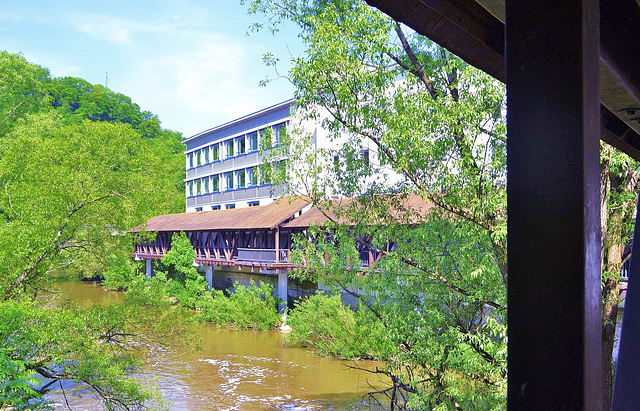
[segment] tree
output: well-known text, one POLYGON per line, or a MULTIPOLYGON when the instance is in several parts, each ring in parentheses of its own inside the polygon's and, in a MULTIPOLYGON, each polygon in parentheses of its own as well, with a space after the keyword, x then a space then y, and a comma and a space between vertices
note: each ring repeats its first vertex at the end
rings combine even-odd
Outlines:
POLYGON ((640 164, 604 143, 601 143, 601 216, 602 238, 602 314, 603 324, 602 339, 603 355, 602 362, 604 387, 603 398, 603 404, 610 404, 612 399, 615 368, 612 363, 612 356, 616 325, 618 321, 618 305, 620 301, 620 274, 623 265, 630 255, 629 249, 635 218, 635 212, 638 184, 638 172, 640 164))
POLYGON ((172 268, 174 278, 184 286, 184 291, 180 297, 183 301, 180 302, 186 306, 195 309, 197 301, 207 293, 207 283, 203 276, 199 273, 193 265, 196 257, 195 249, 193 247, 190 240, 184 232, 174 233, 172 237, 171 248, 161 260, 163 264, 172 268))
POLYGON ((91 277, 117 271, 131 274, 135 271, 129 257, 131 242, 125 231, 154 216, 184 209, 182 144, 180 133, 160 129, 158 119, 150 113, 142 111, 127 97, 79 79, 50 79, 47 70, 26 61, 22 56, 0 51, 0 238, 0 408, 33 409, 47 408, 41 396, 64 379, 74 381, 98 394, 110 409, 128 409, 151 406, 147 401, 158 396, 140 382, 128 377, 140 365, 132 350, 145 344, 180 343, 189 339, 192 320, 181 310, 150 306, 142 308, 127 304, 81 310, 72 306, 45 307, 36 297, 48 291, 52 275, 65 269, 91 277))
POLYGON ((141 360, 136 354, 143 345, 178 344, 183 343, 193 331, 193 319, 180 310, 163 310, 156 307, 143 307, 126 304, 114 304, 81 309, 72 305, 63 305, 54 309, 42 306, 35 302, 4 301, 0 303, 0 394, 0 409, 47 409, 47 400, 42 396, 50 390, 61 388, 63 380, 73 382, 80 388, 87 388, 100 396, 108 409, 168 409, 167 404, 163 403, 152 382, 140 381, 129 375, 140 368, 141 360), (173 331, 162 334, 158 330, 173 331))
MULTIPOLYGON (((139 133, 141 138, 149 140, 141 143, 150 148, 150 156, 159 159, 164 163, 163 172, 158 177, 165 177, 164 185, 169 185, 174 188, 175 193, 166 199, 170 212, 179 212, 184 210, 184 185, 183 181, 184 173, 184 147, 181 133, 161 128, 159 120, 157 116, 148 111, 142 111, 138 105, 132 102, 130 98, 100 85, 94 85, 80 78, 66 77, 47 79, 45 83, 52 107, 69 123, 78 123, 85 119, 97 122, 107 122, 128 124, 139 133)), ((133 135, 135 141, 140 137, 133 135)))
POLYGON ((22 55, 9 53, 5 51, 0 51, 0 137, 8 132, 13 126, 18 118, 22 118, 25 114, 41 110, 48 106, 49 98, 46 92, 44 82, 49 76, 48 70, 37 65, 27 62, 22 55))
MULTIPOLYGON (((337 150, 315 153, 293 139, 288 190, 307 192, 319 206, 328 194, 365 195, 352 205, 326 212, 339 218, 323 232, 330 241, 318 240, 303 245, 305 261, 317 261, 316 275, 345 289, 366 289, 364 301, 385 301, 383 305, 371 307, 388 326, 390 335, 411 339, 421 334, 411 330, 417 326, 432 343, 426 346, 397 340, 403 352, 388 370, 410 384, 420 378, 411 372, 403 376, 399 366, 442 371, 427 377, 432 389, 423 395, 430 407, 441 404, 440 391, 451 407, 479 407, 441 376, 449 369, 461 381, 465 380, 485 398, 488 389, 498 405, 504 393, 504 373, 507 266, 506 223, 506 177, 505 92, 503 86, 426 39, 359 1, 251 0, 250 12, 266 16, 266 23, 255 23, 254 30, 268 29, 274 32, 287 20, 297 24, 308 49, 303 56, 292 56, 292 66, 285 78, 295 85, 298 110, 309 118, 321 119, 338 142, 347 139, 337 150), (387 253, 373 275, 354 281, 357 269, 345 270, 345 262, 358 258, 344 247, 335 249, 336 242, 358 246, 350 237, 360 238, 375 248, 395 243, 395 250, 387 253), (417 193, 434 206, 423 226, 408 228, 410 210, 373 193, 417 193), (389 169, 405 177, 395 188, 375 176, 389 169), (359 153, 371 146, 381 162, 366 162, 359 153), (440 361, 426 363, 415 353, 441 352, 440 361), (312 254, 318 250, 336 260, 328 267, 322 267, 323 256, 314 260, 312 254), (456 351, 466 353, 454 367, 449 357, 456 351), (484 369, 467 369, 463 363, 490 366, 484 369), (340 158, 340 164, 334 165, 325 158, 340 158)), ((637 184, 638 163, 604 145, 602 150, 603 306, 603 368, 605 384, 605 403, 610 402, 612 374, 611 360, 619 295, 619 275, 630 237, 637 184)), ((274 66, 279 61, 269 53, 264 60, 274 66)))
MULTIPOLYGON (((72 380, 83 383, 103 398, 106 404, 114 408, 129 409, 150 398, 151 393, 136 381, 125 376, 140 364, 131 353, 132 341, 152 340, 170 327, 190 323, 176 313, 171 315, 176 324, 161 320, 167 313, 136 310, 126 306, 97 308, 82 312, 77 309, 44 307, 33 301, 36 295, 47 291, 52 273, 62 269, 85 269, 89 264, 105 266, 118 255, 128 255, 131 245, 125 231, 158 211, 164 199, 171 196, 172 186, 157 186, 163 164, 148 155, 150 149, 129 125, 90 121, 68 124, 58 115, 52 112, 26 116, 0 143, 0 182, 2 189, 0 196, 0 261, 0 313, 2 317, 0 357, 8 386, 2 388, 11 395, 0 401, 3 406, 26 406, 25 398, 39 398, 59 380, 72 380), (43 387, 33 388, 31 376, 35 372, 47 381, 43 387)), ((42 401, 29 404, 33 408, 46 407, 42 401)))
POLYGON ((112 244, 125 242, 124 232, 157 210, 171 188, 157 185, 156 173, 160 172, 162 165, 147 157, 149 149, 136 138, 136 133, 129 126, 85 121, 79 124, 65 125, 62 118, 53 114, 32 115, 4 139, 1 145, 2 155, 0 159, 2 194, 0 198, 0 213, 4 223, 0 228, 0 253, 2 260, 0 287, 4 300, 16 299, 21 294, 28 296, 41 286, 46 273, 56 268, 73 264, 77 258, 98 257, 112 244))
POLYGON ((396 349, 385 371, 394 382, 393 407, 495 409, 503 408, 506 388, 506 203, 505 102, 503 85, 474 69, 450 53, 361 2, 307 1, 251 1, 251 11, 266 14, 273 30, 286 18, 298 24, 308 49, 303 56, 294 57, 287 77, 295 86, 298 115, 322 121, 340 148, 300 156, 295 140, 290 146, 289 191, 304 191, 335 220, 327 226, 310 232, 311 242, 299 239, 300 255, 311 267, 300 275, 316 278, 357 296, 385 328, 396 349), (372 271, 358 264, 361 244, 385 254, 372 271), (408 206, 411 192, 419 194, 432 207, 426 215, 408 206), (357 201, 337 203, 322 200, 330 194, 357 196, 357 201), (388 184, 384 174, 403 176, 396 184, 388 184), (361 155, 366 148, 373 154, 373 159, 361 155))

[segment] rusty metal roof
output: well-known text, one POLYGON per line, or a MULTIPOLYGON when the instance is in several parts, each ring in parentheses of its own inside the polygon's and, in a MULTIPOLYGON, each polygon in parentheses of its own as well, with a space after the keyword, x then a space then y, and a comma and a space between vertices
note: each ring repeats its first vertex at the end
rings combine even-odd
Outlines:
POLYGON ((142 231, 166 232, 189 231, 212 231, 262 229, 272 229, 284 223, 309 204, 310 202, 300 197, 283 197, 268 205, 242 208, 184 213, 157 216, 150 219, 145 223, 131 230, 131 234, 142 231))
POLYGON ((433 204, 427 204, 423 198, 416 194, 410 194, 406 196, 399 196, 380 195, 375 197, 344 198, 325 200, 296 218, 283 225, 284 228, 295 229, 300 229, 333 221, 343 224, 381 224, 395 221, 406 224, 416 224, 425 221, 429 211, 433 208, 433 204), (387 203, 387 207, 384 211, 384 215, 367 214, 368 202, 381 201, 387 203), (348 209, 355 210, 357 217, 350 219, 342 214, 348 209))

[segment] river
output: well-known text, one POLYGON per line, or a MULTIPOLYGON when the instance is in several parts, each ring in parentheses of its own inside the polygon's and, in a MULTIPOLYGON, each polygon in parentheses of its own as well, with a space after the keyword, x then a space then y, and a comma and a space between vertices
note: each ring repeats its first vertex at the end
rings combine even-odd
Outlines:
MULTIPOLYGON (((204 323, 198 332, 202 335, 201 350, 194 352, 180 348, 156 350, 145 358, 142 374, 156 377, 159 389, 165 400, 172 402, 172 410, 334 410, 367 408, 359 402, 363 395, 370 391, 369 383, 378 386, 382 385, 377 375, 359 370, 347 369, 346 362, 317 356, 313 352, 303 349, 283 346, 283 335, 280 331, 264 332, 248 330, 233 330, 204 323)), ((60 285, 61 293, 81 305, 99 304, 121 300, 121 293, 104 291, 98 283, 64 283, 60 285)), ((88 410, 95 411, 102 409, 89 393, 79 397, 68 395, 72 388, 65 389, 69 404, 74 411, 88 410)), ((68 409, 60 389, 48 396, 55 409, 68 409)), ((375 368, 376 362, 359 361, 357 365, 370 369, 375 368)))

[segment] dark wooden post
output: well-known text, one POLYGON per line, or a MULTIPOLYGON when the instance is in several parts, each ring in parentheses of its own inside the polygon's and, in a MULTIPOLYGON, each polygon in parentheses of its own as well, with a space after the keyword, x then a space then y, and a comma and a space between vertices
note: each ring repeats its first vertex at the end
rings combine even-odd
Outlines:
POLYGON ((506 69, 508 108, 508 308, 508 408, 514 410, 597 409, 602 409, 600 289, 599 156, 599 133, 600 127, 598 82, 599 4, 598 0, 506 0, 506 69))
POLYGON ((280 242, 280 228, 278 227, 276 228, 275 229, 274 238, 275 258, 275 263, 279 262, 280 242))

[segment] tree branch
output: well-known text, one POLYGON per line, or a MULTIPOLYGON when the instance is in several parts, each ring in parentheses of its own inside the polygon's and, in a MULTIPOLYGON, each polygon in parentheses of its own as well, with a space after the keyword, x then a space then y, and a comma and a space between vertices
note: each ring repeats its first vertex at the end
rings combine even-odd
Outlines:
POLYGON ((400 41, 404 50, 415 69, 409 71, 413 74, 423 83, 431 96, 433 100, 437 100, 438 96, 436 91, 432 82, 427 75, 423 67, 419 62, 412 49, 398 22, 394 20, 394 27, 400 41))

